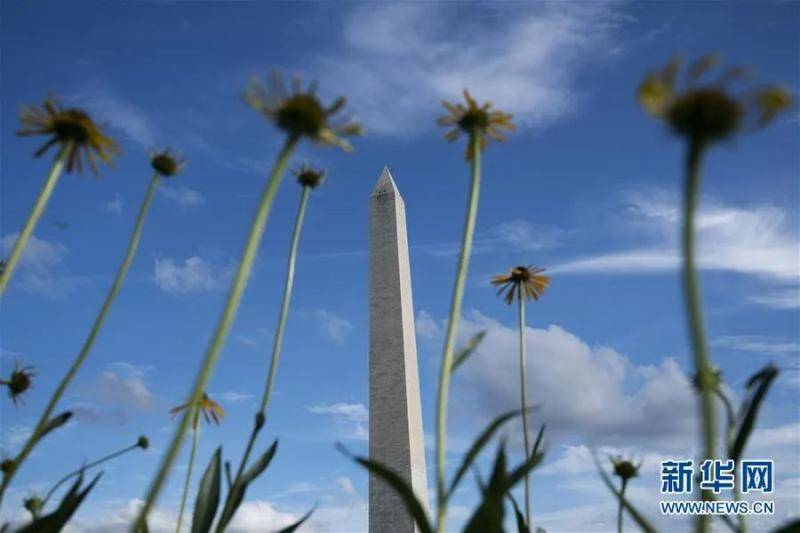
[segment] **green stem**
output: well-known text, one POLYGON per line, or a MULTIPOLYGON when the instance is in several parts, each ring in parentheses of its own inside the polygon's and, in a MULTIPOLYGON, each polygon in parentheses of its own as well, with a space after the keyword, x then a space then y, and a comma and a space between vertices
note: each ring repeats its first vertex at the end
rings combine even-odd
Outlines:
MULTIPOLYGON (((706 146, 701 142, 695 140, 690 142, 686 163, 686 179, 684 195, 684 218, 682 232, 683 264, 683 279, 686 309, 695 369, 699 384, 700 394, 701 425, 704 459, 713 459, 715 455, 715 430, 716 426, 713 393, 713 379, 708 357, 701 302, 695 262, 694 221, 698 202, 701 159, 706 146)), ((708 517, 698 514, 697 531, 704 533, 708 527, 708 517)), ((705 489, 702 493, 702 500, 710 501, 710 493, 705 489)))
MULTIPOLYGON (((310 191, 310 187, 304 185, 302 192, 291 241, 287 265, 287 270, 278 322, 272 348, 271 359, 267 382, 260 405, 259 413, 266 415, 274 386, 275 378, 280 357, 284 333, 287 321, 294 280, 295 269, 301 231, 305 216, 310 191)), ((246 464, 252 445, 250 443, 239 470, 238 478, 246 464)), ((260 430, 260 425, 256 424, 260 430)))
POLYGON ((112 453, 85 465, 61 478, 47 493, 42 502, 42 509, 46 508, 47 503, 59 487, 68 480, 90 469, 140 447, 138 443, 112 453))
MULTIPOLYGON (((198 405, 215 366, 222 347, 228 335, 250 276, 270 212, 286 166, 299 138, 294 136, 289 136, 281 150, 267 182, 250 229, 243 253, 226 302, 189 397, 189 405, 198 405)), ((132 529, 138 532, 146 530, 146 520, 167 478, 189 425, 189 411, 187 410, 178 426, 168 449, 146 495, 145 502, 132 529)))
MULTIPOLYGON (((288 313, 294 279, 295 268, 300 236, 311 188, 307 186, 303 186, 302 192, 291 241, 287 267, 287 271, 276 333, 274 338, 269 371, 267 381, 261 402, 250 437, 232 485, 238 484, 242 474, 249 460, 257 436, 264 424, 266 414, 274 385, 288 313)), ((225 516, 225 512, 232 503, 227 499, 225 509, 221 515, 225 516)))
POLYGON ((0 296, 4 293, 29 239, 33 232, 56 186, 64 168, 68 155, 71 151, 73 145, 72 140, 63 145, 52 166, 44 185, 14 245, 0 277, 0 296))
POLYGON ((266 387, 260 405, 260 412, 266 413, 273 388, 282 345, 294 280, 295 268, 300 235, 308 202, 310 187, 304 185, 293 231, 287 267, 287 271, 278 323, 274 339, 269 372, 266 387))
POLYGON ((624 497, 627 485, 627 479, 623 478, 621 481, 620 495, 617 522, 617 527, 618 533, 623 533, 623 513, 624 507, 622 502, 624 501, 624 497))
POLYGON ((469 261, 471 254, 479 198, 481 171, 481 132, 475 131, 470 134, 472 158, 471 163, 471 184, 460 255, 457 270, 443 352, 442 362, 439 376, 436 421, 436 475, 438 503, 436 529, 437 533, 442 533, 445 528, 447 509, 447 493, 445 488, 447 411, 449 388, 455 343, 469 261))
POLYGON ((195 415, 193 423, 193 436, 189 462, 185 479, 176 529, 176 533, 180 533, 181 528, 190 485, 199 437, 199 409, 195 409, 195 415))
MULTIPOLYGON (((530 454, 529 435, 526 390, 527 382, 526 378, 525 343, 525 303, 523 293, 522 285, 518 285, 518 291, 519 313, 519 355, 520 377, 520 389, 525 456, 526 464, 529 460, 530 454)), ((532 528, 531 519, 530 487, 529 472, 525 471, 525 500, 526 522, 529 528, 532 528)))
POLYGON ((38 442, 46 426, 50 422, 50 418, 60 399, 88 356, 98 334, 123 283, 137 250, 147 212, 150 206, 160 178, 159 173, 154 173, 142 202, 125 256, 118 270, 117 274, 91 330, 75 360, 53 394, 32 433, 17 456, 13 460, 10 468, 5 472, 0 490, 0 502, 9 483, 19 468, 38 442))

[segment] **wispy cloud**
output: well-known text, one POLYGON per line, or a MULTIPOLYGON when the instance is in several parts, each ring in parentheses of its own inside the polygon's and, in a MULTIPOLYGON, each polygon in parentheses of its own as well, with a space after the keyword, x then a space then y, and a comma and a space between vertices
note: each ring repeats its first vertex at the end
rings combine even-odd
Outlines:
POLYGON ((146 111, 122 96, 108 84, 96 80, 82 88, 70 98, 75 100, 85 107, 101 122, 106 122, 112 127, 122 131, 127 138, 146 148, 152 147, 160 135, 155 123, 146 111))
POLYGON ((760 335, 740 335, 736 336, 725 336, 714 339, 711 344, 715 346, 734 350, 775 356, 800 354, 800 343, 796 340, 779 338, 760 335))
POLYGON ((307 407, 306 410, 312 414, 325 415, 329 416, 343 429, 343 433, 342 437, 357 440, 366 440, 368 437, 368 411, 365 405, 361 403, 340 403, 330 404, 320 404, 307 407))
POLYGON ((160 289, 171 294, 186 294, 213 291, 223 289, 232 272, 230 268, 217 266, 197 256, 192 256, 180 263, 171 258, 156 258, 154 268, 154 281, 160 289))
MULTIPOLYGON (((53 298, 65 296, 87 282, 86 278, 71 277, 60 275, 58 271, 67 253, 67 247, 57 242, 44 240, 32 235, 29 240, 25 249, 22 254, 12 285, 25 291, 53 298)), ((7 257, 18 237, 18 233, 5 234, 0 241, 0 248, 3 256, 7 257)))
POLYGON ((120 425, 125 424, 131 414, 149 411, 154 405, 155 397, 145 380, 149 368, 120 361, 110 365, 104 370, 89 384, 80 389, 78 399, 69 405, 69 409, 73 412, 77 420, 98 424, 111 424, 120 425))
MULTIPOLYGON (((522 219, 515 219, 481 231, 477 233, 473 242, 473 254, 477 255, 511 251, 528 252, 553 248, 562 245, 567 234, 563 229, 539 226, 522 219)), ((436 257, 451 257, 457 255, 460 251, 460 242, 454 242, 424 244, 411 246, 411 249, 420 251, 436 257)))
POLYGON ((177 204, 182 207, 197 207, 205 204, 205 197, 198 191, 183 185, 161 185, 158 190, 162 197, 177 204))
POLYGON ((225 391, 223 392, 219 392, 211 393, 211 397, 223 403, 231 404, 249 402, 255 397, 251 394, 239 391, 225 391))
POLYGON ((353 324, 348 320, 331 311, 319 309, 313 312, 324 334, 339 345, 343 345, 354 328, 353 324))
MULTIPOLYGON (((698 264, 701 269, 743 273, 778 282, 795 282, 800 274, 800 244, 796 230, 787 220, 787 213, 778 207, 766 205, 747 207, 732 206, 713 199, 704 199, 696 222, 698 238, 698 264)), ((671 271, 679 267, 677 236, 680 211, 676 201, 660 192, 649 194, 636 194, 629 197, 629 218, 626 228, 645 233, 645 242, 639 247, 581 258, 565 262, 551 269, 553 273, 597 273, 616 274, 671 271)))
POLYGON ((412 135, 433 127, 431 117, 438 111, 441 100, 458 98, 464 88, 469 88, 477 98, 489 98, 502 108, 513 109, 518 122, 529 127, 541 127, 560 119, 574 111, 581 94, 575 80, 587 64, 610 57, 616 49, 615 35, 623 20, 614 4, 534 3, 508 17, 497 15, 505 9, 502 5, 482 6, 475 4, 465 6, 430 3, 368 3, 354 9, 344 29, 342 45, 331 55, 320 55, 315 69, 332 89, 351 95, 357 113, 371 131, 391 135, 412 135), (464 8, 476 11, 466 23, 464 8))
POLYGON ((122 213, 123 207, 123 202, 119 194, 116 194, 114 199, 106 201, 101 204, 101 209, 106 212, 118 215, 122 213))
POLYGON ((754 304, 767 308, 788 310, 795 309, 800 309, 800 286, 786 288, 769 290, 748 296, 749 301, 754 304))

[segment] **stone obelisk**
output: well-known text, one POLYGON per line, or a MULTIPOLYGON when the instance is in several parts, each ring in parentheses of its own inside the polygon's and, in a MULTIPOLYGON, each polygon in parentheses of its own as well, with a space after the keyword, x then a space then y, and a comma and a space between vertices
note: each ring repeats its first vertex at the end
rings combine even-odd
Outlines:
MULTIPOLYGON (((418 498, 428 507, 428 495, 413 308, 407 234, 404 202, 388 169, 385 167, 371 195, 370 224, 370 350, 369 457, 393 469, 409 482, 418 498)), ((400 500, 386 483, 370 474, 369 483, 369 533, 414 533, 417 529, 400 500)))

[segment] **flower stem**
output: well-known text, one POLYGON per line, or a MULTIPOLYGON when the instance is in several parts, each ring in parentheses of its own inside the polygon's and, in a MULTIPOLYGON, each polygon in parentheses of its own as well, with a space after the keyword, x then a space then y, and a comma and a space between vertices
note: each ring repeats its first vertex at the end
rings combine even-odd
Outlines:
POLYGON ((59 180, 66 162, 67 156, 72 151, 72 141, 68 141, 63 146, 52 165, 44 185, 13 247, 2 273, 0 273, 0 296, 4 293, 29 239, 33 232, 59 180))
POLYGON ((176 529, 176 533, 180 533, 185 508, 190 485, 199 437, 199 409, 195 409, 195 414, 193 424, 193 434, 191 450, 183 490, 176 529))
MULTIPOLYGON (((713 392, 713 378, 708 357, 700 295, 695 263, 694 221, 698 200, 701 161, 705 148, 704 143, 695 140, 690 142, 686 163, 686 179, 684 195, 684 216, 682 234, 683 262, 683 279, 686 309, 695 369, 698 380, 700 392, 701 427, 704 459, 713 459, 715 455, 715 431, 716 425, 713 392)), ((708 529, 708 518, 704 515, 699 515, 697 521, 697 530, 702 533, 708 529)), ((702 491, 702 500, 710 501, 710 494, 706 491, 702 491)))
MULTIPOLYGON (((527 381, 526 377, 525 330, 525 303, 521 283, 518 287, 519 317, 519 355, 520 377, 520 388, 524 444, 526 465, 529 460, 530 454, 529 436, 527 407, 526 390, 527 381)), ((526 522, 530 530, 531 527, 530 481, 529 479, 529 471, 525 471, 525 500, 526 522)))
POLYGON ((293 286, 297 253, 300 235, 305 216, 309 195, 310 187, 304 185, 302 193, 292 236, 287 266, 287 271, 277 328, 274 339, 268 378, 265 390, 260 405, 260 412, 266 413, 273 388, 276 373, 279 360, 293 286))
POLYGON ((44 509, 49 500, 61 485, 70 479, 77 476, 81 473, 86 471, 99 465, 140 447, 138 443, 132 445, 112 453, 85 465, 61 478, 47 493, 42 502, 42 509, 44 509))
MULTIPOLYGON (((220 318, 193 386, 188 402, 190 406, 199 404, 204 390, 216 364, 219 354, 228 335, 250 276, 269 214, 280 184, 282 176, 299 138, 294 136, 289 136, 278 155, 264 190, 251 226, 242 256, 227 299, 220 318)), ((188 408, 176 430, 170 445, 150 486, 141 510, 133 527, 133 531, 146 531, 146 519, 154 504, 167 478, 189 425, 190 413, 188 408)))
POLYGON ((154 173, 142 202, 125 256, 118 270, 117 274, 91 330, 75 360, 53 394, 32 433, 28 438, 19 454, 14 458, 11 467, 4 474, 3 480, 0 486, 0 504, 6 488, 19 468, 38 442, 46 426, 50 422, 50 418, 60 399, 88 356, 91 349, 117 295, 120 290, 137 250, 147 212, 151 204, 160 177, 159 173, 154 173))
POLYGON ((304 220, 311 188, 303 185, 302 192, 291 241, 287 265, 287 270, 278 323, 273 343, 270 366, 267 380, 254 427, 238 470, 235 481, 239 479, 246 466, 258 433, 263 426, 263 418, 266 414, 273 389, 282 346, 283 337, 287 320, 294 280, 295 268, 301 230, 304 220))
POLYGON ((437 533, 442 533, 445 529, 447 509, 447 495, 445 486, 447 413, 448 396, 455 342, 462 303, 476 220, 480 189, 481 169, 481 131, 472 131, 469 139, 472 154, 471 165, 471 184, 466 215, 461 249, 456 276, 438 383, 437 411, 436 416, 436 442, 437 490, 438 503, 436 529, 437 533))
POLYGON ((618 513, 617 520, 617 527, 618 533, 623 533, 623 512, 624 508, 623 503, 628 480, 624 478, 621 481, 618 513))

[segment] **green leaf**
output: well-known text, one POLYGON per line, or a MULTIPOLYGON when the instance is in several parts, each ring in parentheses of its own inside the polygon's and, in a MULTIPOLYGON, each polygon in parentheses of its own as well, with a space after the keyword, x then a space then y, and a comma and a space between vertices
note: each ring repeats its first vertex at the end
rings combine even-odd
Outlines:
POLYGON ((505 444, 501 442, 496 456, 491 476, 482 493, 483 498, 480 504, 471 517, 464 529, 465 533, 503 533, 504 507, 503 501, 506 494, 506 465, 505 444))
POLYGON ((267 468, 277 451, 278 444, 278 440, 276 439, 267 451, 249 468, 243 473, 242 478, 247 485, 256 478, 267 468))
POLYGON ((542 424, 538 433, 533 447, 531 453, 531 457, 537 454, 541 445, 542 440, 543 436, 546 426, 546 424, 542 424))
POLYGON ((102 471, 81 491, 81 487, 83 480, 83 472, 81 472, 74 483, 63 497, 59 506, 55 511, 47 515, 41 516, 16 532, 19 533, 51 533, 61 531, 76 511, 88 494, 93 488, 102 475, 102 471))
POLYGON ((800 529, 800 519, 796 519, 796 520, 786 523, 782 525, 778 528, 773 530, 772 533, 797 533, 800 529))
POLYGON ((454 373, 457 368, 472 354, 482 341, 487 333, 487 331, 485 330, 476 334, 468 341, 467 345, 456 353, 451 366, 450 373, 454 373))
POLYGON ((218 507, 220 496, 221 458, 221 447, 218 447, 210 461, 201 480, 195 502, 191 529, 191 533, 207 533, 211 529, 218 507))
POLYGON ((363 457, 359 457, 352 454, 340 444, 336 444, 339 451, 361 465, 388 484, 399 496, 419 529, 420 533, 432 533, 433 529, 428 518, 423 505, 420 503, 409 484, 396 472, 380 463, 363 457))
POLYGON ((67 411, 50 419, 43 428, 41 432, 37 441, 42 439, 49 433, 62 426, 68 422, 71 418, 73 414, 71 411, 67 411))
POLYGON ((247 489, 250 483, 266 469, 277 452, 278 440, 276 439, 267 451, 237 479, 235 479, 230 489, 220 518, 216 528, 219 533, 223 532, 234 516, 244 498, 247 489))
POLYGON ((595 451, 594 456, 594 461, 599 474, 603 482, 616 497, 619 502, 629 513, 634 520, 645 533, 655 533, 656 529, 639 513, 633 505, 629 503, 625 497, 616 489, 608 475, 602 467, 595 451))
POLYGON ((475 440, 465 455, 451 482, 449 489, 445 497, 450 498, 463 477, 477 458, 478 455, 499 429, 504 424, 511 419, 522 414, 522 410, 515 410, 502 414, 494 419, 475 440))
POLYGON ((511 501, 513 506, 516 520, 517 528, 518 533, 530 533, 530 530, 528 526, 525 521, 525 518, 519 507, 519 506, 512 494, 509 491, 508 496, 509 500, 511 501))
POLYGON ((524 462, 509 474, 506 480, 507 486, 505 487, 505 491, 509 491, 524 478, 525 474, 535 469, 544 457, 544 452, 540 452, 530 456, 528 460, 524 462))
POLYGON ((280 530, 278 533, 292 533, 296 530, 311 516, 315 509, 315 506, 305 514, 300 520, 289 526, 280 530))
POLYGON ((778 368, 773 365, 769 364, 749 379, 747 385, 748 395, 745 399, 739 411, 739 420, 732 445, 729 451, 729 458, 738 462, 742 455, 750 435, 755 425, 760 407, 772 383, 779 374, 778 368))

